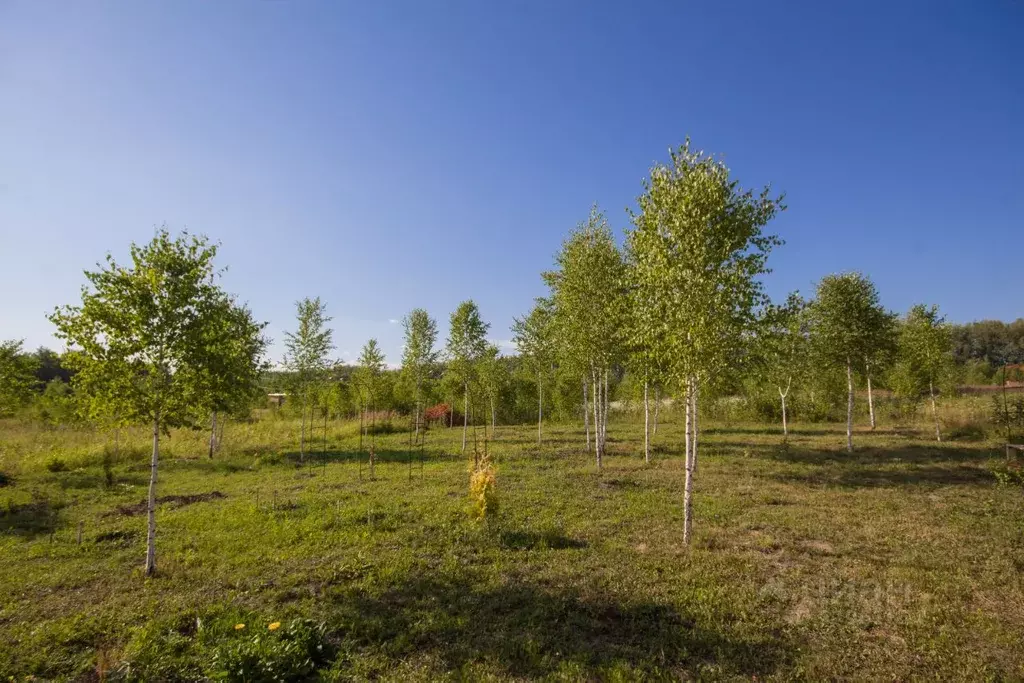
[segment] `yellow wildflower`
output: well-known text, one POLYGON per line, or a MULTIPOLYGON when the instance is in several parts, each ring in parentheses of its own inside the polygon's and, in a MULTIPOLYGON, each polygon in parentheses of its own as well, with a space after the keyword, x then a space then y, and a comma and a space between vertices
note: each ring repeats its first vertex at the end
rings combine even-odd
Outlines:
POLYGON ((272 631, 276 630, 281 626, 280 622, 273 622, 268 625, 268 629, 272 631))
POLYGON ((245 624, 243 623, 239 623, 234 626, 235 631, 236 630, 241 630, 245 628, 245 624))

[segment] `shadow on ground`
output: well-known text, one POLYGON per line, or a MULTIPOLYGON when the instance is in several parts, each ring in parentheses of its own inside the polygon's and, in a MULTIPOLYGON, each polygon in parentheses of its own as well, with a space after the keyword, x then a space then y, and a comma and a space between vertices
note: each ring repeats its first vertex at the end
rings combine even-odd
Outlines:
MULTIPOLYGON (((704 626, 696 616, 682 613, 672 606, 650 602, 623 603, 608 597, 585 596, 571 589, 559 591, 519 582, 496 586, 460 579, 415 577, 372 594, 357 590, 327 594, 335 628, 339 630, 359 648, 370 648, 383 654, 385 661, 424 659, 448 672, 474 673, 465 667, 482 666, 486 671, 518 679, 559 676, 582 680, 602 680, 610 677, 679 679, 699 677, 702 671, 728 677, 760 678, 771 675, 792 660, 794 650, 781 631, 753 635, 724 632, 704 626)), ((360 676, 375 677, 384 671, 360 671, 360 676)))

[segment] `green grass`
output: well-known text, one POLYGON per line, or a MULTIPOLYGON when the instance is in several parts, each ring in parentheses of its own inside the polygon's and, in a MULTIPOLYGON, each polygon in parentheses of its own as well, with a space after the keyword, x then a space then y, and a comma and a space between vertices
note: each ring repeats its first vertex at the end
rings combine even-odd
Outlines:
POLYGON ((497 462, 500 510, 494 525, 475 524, 469 516, 467 456, 458 455, 460 430, 432 430, 422 459, 407 460, 405 433, 377 437, 378 458, 372 482, 353 423, 331 425, 327 456, 296 465, 297 423, 273 419, 228 427, 223 451, 209 461, 201 433, 179 432, 166 441, 158 495, 173 496, 158 511, 157 577, 142 577, 146 515, 137 513, 148 479, 145 429, 124 434, 109 487, 101 462, 114 443, 108 434, 0 423, 0 469, 11 477, 0 493, 0 672, 16 677, 92 680, 102 676, 148 680, 284 677, 336 680, 639 679, 1024 679, 1024 500, 1020 488, 998 485, 989 468, 1001 451, 986 440, 935 444, 922 429, 857 433, 858 451, 847 456, 839 425, 797 425, 786 446, 776 428, 705 423, 696 486, 695 543, 682 546, 681 424, 671 415, 659 431, 652 465, 641 460, 638 423, 617 421, 609 428, 609 455, 600 473, 582 447, 581 428, 547 427, 544 447, 537 449, 535 427, 501 428, 489 447, 497 462), (64 461, 67 471, 49 471, 54 458, 64 461))

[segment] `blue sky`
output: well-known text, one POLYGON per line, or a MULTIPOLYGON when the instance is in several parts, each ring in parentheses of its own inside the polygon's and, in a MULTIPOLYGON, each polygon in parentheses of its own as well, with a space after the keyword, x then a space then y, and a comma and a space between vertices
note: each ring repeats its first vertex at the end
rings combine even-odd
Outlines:
POLYGON ((304 0, 265 2, 62 3, 7 0, 0 10, 0 338, 25 338, 27 346, 56 345, 45 312, 75 300, 86 269, 110 252, 123 257, 131 240, 147 240, 158 223, 220 239, 226 286, 269 322, 276 360, 299 297, 320 295, 333 316, 338 357, 351 360, 368 337, 377 336, 392 363, 400 359, 402 314, 419 305, 438 318, 444 336, 450 311, 468 296, 477 300, 496 340, 508 340, 512 316, 527 311, 566 232, 598 202, 620 234, 647 170, 689 134, 698 147, 723 154, 742 185, 786 191, 789 210, 771 226, 787 243, 772 256, 767 288, 777 298, 796 288, 809 295, 817 279, 830 272, 859 269, 874 278, 886 305, 901 312, 916 302, 938 303, 951 320, 1024 317, 1024 40, 1024 6, 1017 2, 776 3, 395 1, 351 3, 304 0))

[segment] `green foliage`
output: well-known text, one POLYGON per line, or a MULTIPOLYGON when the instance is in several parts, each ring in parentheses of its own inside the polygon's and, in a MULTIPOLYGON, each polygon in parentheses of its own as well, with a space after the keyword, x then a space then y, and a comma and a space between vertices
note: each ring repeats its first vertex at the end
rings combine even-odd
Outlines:
POLYGON ((54 379, 49 382, 41 395, 36 399, 34 407, 37 418, 46 424, 55 425, 69 425, 75 423, 78 418, 78 407, 74 391, 70 385, 60 379, 54 379))
POLYGON ((675 382, 712 381, 736 356, 755 323, 758 309, 768 303, 759 276, 767 272, 766 259, 772 248, 781 243, 777 237, 763 233, 763 228, 784 208, 781 197, 771 198, 768 187, 757 195, 739 189, 724 163, 703 152, 690 150, 689 139, 679 150, 671 152, 671 164, 654 166, 638 200, 639 212, 631 214, 633 228, 627 232, 626 245, 631 267, 631 283, 643 293, 643 299, 650 302, 660 324, 653 334, 665 351, 664 369, 675 382))
POLYGON ((370 338, 363 347, 358 362, 358 367, 355 377, 356 384, 365 394, 368 405, 377 408, 383 385, 383 375, 386 367, 384 355, 376 339, 370 338))
POLYGON ((85 272, 91 286, 82 288, 82 305, 60 307, 50 316, 60 338, 79 351, 68 355, 68 365, 78 372, 73 379, 85 400, 89 416, 120 421, 157 423, 164 428, 194 424, 217 405, 218 396, 238 372, 246 368, 249 374, 239 379, 244 386, 258 372, 259 359, 256 355, 263 347, 259 325, 252 322, 250 314, 217 286, 213 261, 217 249, 205 239, 184 234, 173 239, 164 229, 148 245, 131 245, 131 265, 122 267, 110 255, 97 271, 85 272))
POLYGON ((487 348, 486 335, 490 326, 482 320, 478 307, 474 301, 468 300, 461 303, 451 315, 449 333, 446 348, 448 371, 459 385, 467 385, 475 380, 476 363, 484 354, 487 348))
POLYGON ((39 363, 34 356, 24 353, 22 348, 23 344, 22 340, 8 340, 0 342, 0 417, 12 415, 19 411, 28 403, 36 383, 35 373, 39 363))
POLYGON ((908 396, 925 394, 935 387, 949 384, 953 376, 953 366, 952 345, 949 328, 935 306, 928 307, 919 304, 912 307, 900 324, 897 362, 903 366, 900 371, 898 395, 908 396))
POLYGON ((414 389, 414 402, 421 407, 426 383, 430 378, 430 371, 438 359, 438 352, 435 348, 438 333, 436 323, 424 309, 416 308, 403 318, 404 342, 402 361, 402 374, 414 389))
POLYGON ((893 317, 881 306, 877 290, 869 278, 859 273, 843 273, 822 278, 818 285, 815 300, 809 305, 809 315, 811 338, 814 344, 815 358, 829 366, 845 368, 848 364, 855 370, 864 370, 865 360, 879 357, 888 346, 892 337, 893 317))
POLYGON ((326 314, 326 304, 317 297, 312 300, 308 297, 296 303, 298 325, 296 332, 285 332, 285 342, 286 352, 284 364, 293 374, 292 380, 303 405, 307 403, 312 394, 325 379, 329 363, 328 354, 333 348, 333 331, 326 325, 333 319, 326 314))
POLYGON ((213 652, 209 674, 212 679, 243 682, 248 681, 305 681, 332 657, 326 638, 326 625, 306 619, 289 622, 272 631, 255 626, 249 634, 246 628, 238 632, 243 634, 236 638, 225 638, 213 652))
POLYGON ((554 340, 558 363, 568 372, 575 372, 578 378, 610 367, 620 359, 622 326, 625 304, 622 294, 624 281, 624 263, 604 214, 595 207, 586 222, 582 223, 564 240, 560 251, 556 256, 556 269, 542 274, 550 289, 549 300, 540 300, 526 319, 518 321, 517 336, 525 345, 521 350, 529 357, 537 357, 545 364, 550 353, 549 339, 554 340))

